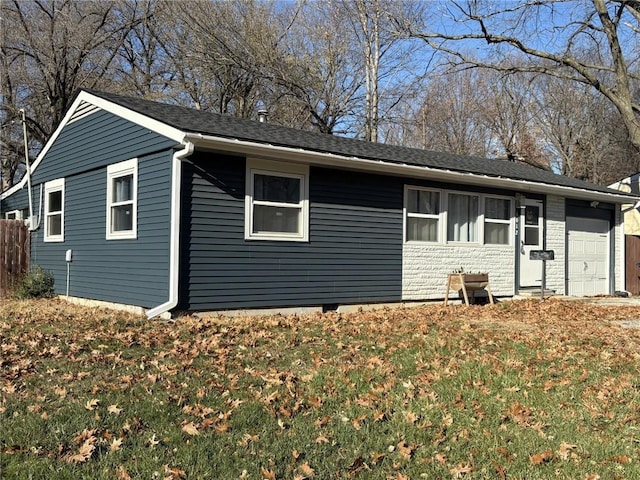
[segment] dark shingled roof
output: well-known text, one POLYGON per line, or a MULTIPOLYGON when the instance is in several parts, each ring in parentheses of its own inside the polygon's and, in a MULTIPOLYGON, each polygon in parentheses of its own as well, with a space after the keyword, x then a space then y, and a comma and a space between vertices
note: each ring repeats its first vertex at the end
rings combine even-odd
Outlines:
POLYGON ((381 161, 396 164, 403 164, 533 182, 624 195, 622 192, 532 167, 508 161, 424 150, 399 146, 383 144, 319 133, 311 132, 250 120, 136 98, 88 90, 92 94, 188 133, 196 133, 271 145, 298 148, 310 151, 381 161))

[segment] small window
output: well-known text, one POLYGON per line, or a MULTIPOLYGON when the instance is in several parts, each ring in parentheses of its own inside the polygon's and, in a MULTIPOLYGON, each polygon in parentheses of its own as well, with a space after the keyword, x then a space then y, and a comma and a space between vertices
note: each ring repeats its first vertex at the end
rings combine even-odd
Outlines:
POLYGON ((484 240, 485 244, 507 245, 510 244, 511 222, 511 202, 509 199, 485 197, 484 234, 484 240))
POLYGON ((447 216, 447 240, 450 242, 478 242, 478 221, 478 210, 479 196, 449 193, 448 197, 447 216))
POLYGON ((19 220, 23 219, 21 210, 14 210, 5 213, 4 218, 8 220, 19 220))
POLYGON ((107 171, 107 239, 135 239, 137 236, 137 158, 108 166, 107 171))
POLYGON ((44 242, 64 242, 64 196, 65 182, 64 178, 55 180, 45 183, 45 210, 44 233, 44 242))
POLYGON ((307 197, 308 183, 308 166, 283 164, 276 162, 253 160, 248 160, 246 207, 245 239, 254 239, 302 241, 308 241, 308 201, 307 197))
POLYGON ((406 212, 406 241, 439 242, 440 211, 440 193, 436 191, 409 188, 407 189, 406 212))

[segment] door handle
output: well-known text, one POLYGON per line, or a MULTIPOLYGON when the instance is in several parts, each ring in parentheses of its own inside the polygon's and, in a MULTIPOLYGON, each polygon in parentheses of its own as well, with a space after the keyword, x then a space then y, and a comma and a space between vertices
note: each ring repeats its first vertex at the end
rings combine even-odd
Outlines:
POLYGON ((522 241, 521 239, 521 249, 520 253, 523 255, 525 254, 524 243, 523 239, 522 241))

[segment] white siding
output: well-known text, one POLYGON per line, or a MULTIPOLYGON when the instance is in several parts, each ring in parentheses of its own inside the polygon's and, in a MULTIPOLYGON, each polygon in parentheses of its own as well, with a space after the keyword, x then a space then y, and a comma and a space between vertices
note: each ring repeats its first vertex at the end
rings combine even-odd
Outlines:
POLYGON ((462 267, 467 272, 488 272, 491 290, 494 295, 503 296, 509 296, 514 295, 514 265, 515 251, 513 246, 441 245, 433 245, 408 242, 403 245, 403 300, 439 299, 444 297, 446 288, 447 275, 462 267))
POLYGON ((559 196, 547 195, 546 213, 547 217, 546 222, 546 249, 554 251, 555 260, 546 262, 546 288, 553 290, 560 295, 565 294, 565 261, 566 255, 565 206, 565 199, 559 196))

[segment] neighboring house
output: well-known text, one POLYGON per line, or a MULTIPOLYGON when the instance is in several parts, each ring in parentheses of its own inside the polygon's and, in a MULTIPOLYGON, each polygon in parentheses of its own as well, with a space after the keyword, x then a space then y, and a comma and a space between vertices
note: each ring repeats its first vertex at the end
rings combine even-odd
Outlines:
MULTIPOLYGON (((546 263, 546 286, 558 294, 578 295, 609 294, 623 287, 624 277, 621 204, 638 200, 634 196, 511 162, 419 150, 314 133, 105 93, 80 91, 63 120, 34 163, 31 176, 33 203, 31 262, 54 272, 57 292, 71 296, 144 307, 150 317, 172 310, 217 310, 315 306, 333 310, 337 305, 438 299, 444 297, 447 274, 457 269, 488 272, 494 296, 512 296, 528 288, 541 288, 542 261, 529 259, 530 250, 554 250, 556 259, 546 263), (73 250, 68 279, 65 253, 73 250)), ((0 196, 1 215, 24 210, 28 205, 26 179, 0 196)))
MULTIPOLYGON (((640 294, 640 205, 636 201, 621 205, 624 222, 625 246, 625 289, 634 295, 640 294)), ((640 173, 636 173, 609 186, 610 188, 637 196, 640 196, 640 173)))

